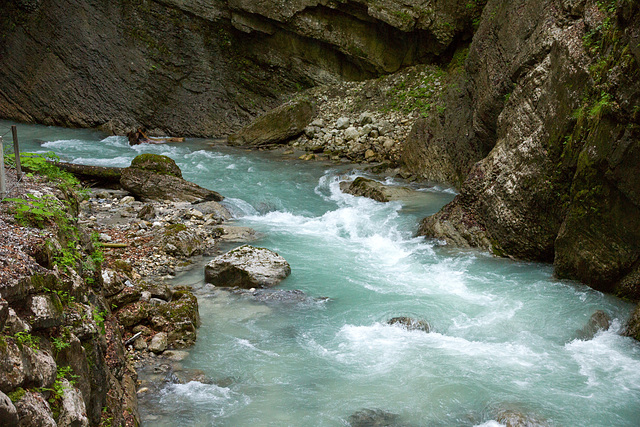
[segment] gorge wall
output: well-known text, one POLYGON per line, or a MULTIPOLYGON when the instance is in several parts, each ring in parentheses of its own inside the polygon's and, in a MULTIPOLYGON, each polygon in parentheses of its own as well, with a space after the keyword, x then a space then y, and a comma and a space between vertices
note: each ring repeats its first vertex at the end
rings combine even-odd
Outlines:
POLYGON ((448 53, 460 40, 471 38, 473 22, 482 11, 482 1, 366 1, 298 0, 294 1, 198 0, 15 0, 4 3, 0 17, 3 33, 0 43, 0 117, 26 122, 78 127, 100 127, 119 134, 138 126, 173 135, 218 137, 225 136, 254 115, 278 104, 287 96, 306 87, 348 79, 363 79, 396 71, 404 66, 433 60, 436 56, 448 53))
MULTIPOLYGON (((429 178, 431 164, 461 155, 450 151, 459 147, 477 147, 475 152, 467 150, 471 159, 478 153, 456 199, 437 214, 425 219, 419 233, 448 241, 459 246, 485 248, 499 255, 531 260, 553 262, 557 276, 578 279, 597 289, 637 299, 640 295, 640 87, 639 63, 640 57, 640 13, 637 1, 548 1, 540 2, 519 1, 513 2, 488 1, 466 62, 465 84, 458 97, 451 97, 449 122, 439 127, 422 124, 427 131, 415 132, 406 149, 423 163, 409 165, 429 178), (452 122, 460 131, 453 135, 444 131, 452 122)), ((448 174, 449 182, 459 183, 460 175, 448 174)))

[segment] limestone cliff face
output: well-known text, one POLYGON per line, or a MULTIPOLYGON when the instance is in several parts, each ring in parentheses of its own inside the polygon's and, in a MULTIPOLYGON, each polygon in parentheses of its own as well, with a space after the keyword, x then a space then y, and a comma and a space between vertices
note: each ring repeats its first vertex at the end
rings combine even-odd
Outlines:
MULTIPOLYGON (((607 2, 546 0, 541 2, 518 1, 512 2, 489 1, 484 10, 480 26, 474 37, 466 63, 466 86, 452 109, 469 113, 450 116, 451 123, 462 130, 456 137, 428 129, 435 136, 409 141, 424 158, 423 165, 435 164, 433 153, 451 154, 451 147, 468 145, 467 158, 479 161, 466 163, 469 172, 456 199, 437 214, 422 221, 420 234, 443 239, 458 245, 486 248, 499 255, 553 262, 558 276, 576 278, 596 288, 638 298, 640 294, 640 157, 640 75, 639 62, 640 8, 637 1, 607 2)), ((448 173, 448 182, 458 182, 460 174, 448 173)))
POLYGON ((484 2, 431 0, 392 1, 264 0, 89 0, 12 0, 4 3, 0 17, 4 32, 0 42, 0 118, 67 126, 99 127, 118 132, 140 125, 159 132, 190 136, 224 136, 254 115, 279 103, 285 96, 305 87, 348 79, 361 79, 395 71, 404 66, 427 61, 446 52, 460 40, 471 36, 473 20, 479 16, 484 2))

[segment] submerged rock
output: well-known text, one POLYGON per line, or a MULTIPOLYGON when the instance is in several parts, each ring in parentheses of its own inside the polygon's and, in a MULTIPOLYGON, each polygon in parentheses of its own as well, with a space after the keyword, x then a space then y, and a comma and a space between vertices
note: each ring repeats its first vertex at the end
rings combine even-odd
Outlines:
POLYGON ((526 414, 514 409, 501 409, 503 410, 498 410, 495 416, 495 420, 507 427, 545 427, 550 425, 546 421, 538 419, 530 414, 526 414))
POLYGON ((251 146, 261 146, 286 142, 290 139, 303 133, 306 126, 309 124, 315 113, 314 105, 309 100, 299 100, 284 104, 262 115, 246 127, 237 133, 230 135, 228 140, 230 145, 251 146))
POLYGON ((205 268, 205 281, 216 286, 250 288, 262 288, 274 286, 288 276, 291 272, 290 265, 285 259, 269 249, 252 247, 247 244, 220 256, 211 261, 205 268))
POLYGON ((608 314, 601 310, 597 310, 590 318, 588 322, 582 329, 578 331, 577 336, 578 339, 589 340, 593 338, 597 332, 601 331, 605 331, 609 329, 611 323, 611 319, 608 314))
POLYGON ((396 186, 389 186, 373 180, 361 177, 357 177, 353 182, 341 182, 340 187, 343 192, 357 196, 361 196, 373 199, 380 202, 389 202, 389 201, 402 199, 414 194, 415 192, 409 188, 396 186))
POLYGON ((378 409, 363 409, 356 412, 349 417, 348 421, 351 427, 382 427, 399 426, 399 415, 388 412, 378 409))
POLYGON ((395 325, 400 326, 408 330, 416 330, 423 331, 429 333, 431 328, 428 322, 424 320, 418 320, 408 317, 394 317, 386 322, 390 325, 395 325))
POLYGON ((624 330, 623 335, 634 338, 640 342, 640 304, 638 304, 626 324, 624 330))
POLYGON ((238 295, 250 297, 260 302, 269 303, 296 304, 323 302, 329 299, 326 297, 310 297, 300 290, 287 290, 265 289, 258 289, 254 290, 248 289, 237 289, 239 290, 232 291, 238 295))

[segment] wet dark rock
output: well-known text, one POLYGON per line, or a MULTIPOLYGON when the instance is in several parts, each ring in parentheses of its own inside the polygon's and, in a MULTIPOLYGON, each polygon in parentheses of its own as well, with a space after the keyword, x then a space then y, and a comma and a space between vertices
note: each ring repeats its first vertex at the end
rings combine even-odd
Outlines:
POLYGON ((632 337, 640 342, 640 304, 638 304, 631 315, 625 326, 624 330, 623 335, 627 336, 632 337))
POLYGON ((340 187, 343 192, 357 196, 360 196, 370 198, 380 202, 389 202, 389 201, 402 199, 414 194, 414 191, 405 187, 392 186, 386 185, 376 181, 358 176, 353 182, 341 182, 340 187))
POLYGON ((588 322, 582 329, 578 331, 577 338, 583 340, 589 340, 593 338, 598 331, 604 331, 608 330, 611 324, 611 319, 608 314, 601 310, 597 310, 590 318, 588 322))
POLYGON ((287 261, 276 253, 268 249, 262 248, 256 248, 248 245, 244 245, 220 256, 211 261, 205 268, 205 281, 222 287, 261 288, 275 286, 290 274, 291 270, 287 261))
POLYGON ((9 315, 9 306, 8 302, 0 297, 0 330, 4 330, 5 323, 9 315))
POLYGON ((400 426, 399 421, 399 415, 378 409, 362 409, 351 415, 348 419, 348 421, 351 427, 385 427, 400 426))
POLYGON ((304 304, 322 302, 326 301, 330 298, 324 297, 310 297, 300 290, 289 290, 267 289, 257 289, 253 290, 247 289, 238 289, 231 291, 234 293, 243 296, 249 297, 259 302, 281 304, 304 304))
POLYGON ((408 330, 412 330, 423 331, 429 334, 430 330, 430 326, 428 322, 424 320, 418 320, 408 317, 394 317, 386 322, 390 325, 400 326, 408 330))

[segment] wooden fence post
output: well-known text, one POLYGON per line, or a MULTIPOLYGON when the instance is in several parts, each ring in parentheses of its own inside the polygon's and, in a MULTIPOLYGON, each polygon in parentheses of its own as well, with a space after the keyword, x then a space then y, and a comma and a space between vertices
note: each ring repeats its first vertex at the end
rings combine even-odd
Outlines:
POLYGON ((3 140, 1 136, 0 137, 0 199, 4 199, 6 196, 6 185, 5 174, 4 157, 4 153, 3 140))
POLYGON ((16 172, 17 182, 21 181, 22 175, 21 164, 20 159, 20 155, 18 139, 17 133, 17 129, 16 125, 12 125, 11 127, 13 138, 14 152, 15 156, 16 172))

